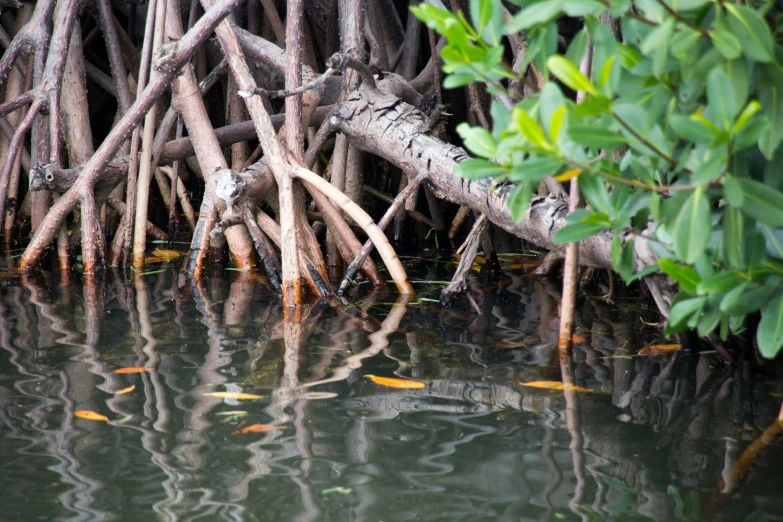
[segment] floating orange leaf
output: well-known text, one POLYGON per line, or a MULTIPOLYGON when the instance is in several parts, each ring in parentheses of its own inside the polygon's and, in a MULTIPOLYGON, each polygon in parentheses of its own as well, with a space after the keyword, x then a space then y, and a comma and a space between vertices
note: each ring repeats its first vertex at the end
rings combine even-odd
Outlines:
POLYGON ((581 344, 586 343, 586 338, 582 336, 577 334, 573 334, 572 338, 572 342, 575 344, 581 344))
POLYGON ((278 426, 262 424, 254 424, 244 428, 234 431, 230 434, 234 435, 241 434, 257 433, 261 433, 269 431, 282 429, 282 426, 278 426))
POLYGON ((533 381, 525 383, 520 382, 520 385, 528 387, 557 390, 563 390, 583 392, 593 392, 591 389, 578 386, 557 381, 533 381))
POLYGON ((240 392, 212 392, 203 394, 206 396, 221 398, 226 398, 242 400, 249 400, 260 399, 264 397, 262 396, 240 392))
POLYGON ((74 414, 77 417, 89 420, 96 421, 103 421, 107 422, 109 421, 108 417, 100 414, 93 411, 85 410, 81 410, 79 411, 75 411, 74 414))
POLYGON ((426 387, 425 383, 417 381, 375 376, 376 375, 366 375, 373 383, 383 386, 401 389, 421 389, 426 387))
POLYGON ((683 346, 680 344, 663 344, 659 345, 653 345, 645 347, 638 351, 636 355, 655 355, 669 353, 680 350, 683 346))
POLYGON ((115 369, 113 373, 122 374, 126 374, 141 373, 150 371, 150 368, 142 367, 126 367, 122 368, 115 369))
POLYGON ((135 389, 135 385, 134 385, 129 386, 129 387, 118 390, 113 393, 116 395, 120 395, 125 394, 131 392, 135 389))

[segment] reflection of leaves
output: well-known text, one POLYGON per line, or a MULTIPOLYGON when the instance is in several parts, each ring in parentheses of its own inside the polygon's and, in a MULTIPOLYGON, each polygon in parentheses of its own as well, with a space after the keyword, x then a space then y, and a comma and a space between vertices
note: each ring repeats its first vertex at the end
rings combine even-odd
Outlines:
POLYGON ((135 385, 131 385, 131 386, 118 390, 114 392, 114 395, 120 395, 128 393, 134 390, 135 389, 135 385))
POLYGON ((534 381, 525 383, 520 382, 520 385, 528 387, 555 390, 563 390, 583 392, 592 392, 592 389, 581 387, 574 385, 557 381, 534 381))
POLYGON ((380 377, 373 375, 366 375, 366 377, 376 384, 388 387, 402 389, 421 389, 426 387, 425 383, 418 381, 398 379, 396 378, 380 377))
POLYGON ((212 392, 203 394, 206 396, 221 398, 226 398, 242 400, 249 400, 260 399, 264 397, 262 396, 240 392, 212 392))
POLYGON ((261 433, 274 430, 278 430, 282 429, 282 426, 278 426, 262 424, 254 424, 244 428, 234 431, 230 434, 234 435, 243 434, 257 433, 261 433))
POLYGON ((94 421, 101 421, 108 422, 109 418, 105 416, 93 411, 85 410, 81 410, 79 411, 75 411, 74 414, 76 417, 94 421))
POLYGON ((698 492, 691 490, 686 490, 683 498, 676 486, 670 484, 667 489, 667 494, 671 496, 675 504, 675 516, 680 520, 700 520, 699 514, 701 510, 701 505, 698 492))

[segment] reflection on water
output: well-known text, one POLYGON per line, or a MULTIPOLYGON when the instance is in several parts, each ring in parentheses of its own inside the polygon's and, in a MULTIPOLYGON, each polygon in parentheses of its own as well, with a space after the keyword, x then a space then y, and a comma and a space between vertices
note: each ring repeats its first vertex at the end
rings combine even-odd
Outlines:
POLYGON ((699 352, 697 345, 671 355, 631 356, 639 348, 662 341, 659 330, 639 320, 652 317, 628 298, 613 308, 601 300, 585 299, 577 316, 579 342, 571 359, 559 360, 555 347, 558 307, 556 293, 525 275, 504 276, 497 284, 474 286, 479 315, 470 305, 445 310, 425 298, 437 298, 437 289, 422 289, 421 298, 411 304, 380 292, 350 306, 321 303, 306 310, 302 325, 284 325, 278 300, 258 281, 243 272, 195 286, 168 271, 128 282, 114 276, 100 286, 58 285, 43 278, 6 281, 0 300, 0 520, 293 520, 297 521, 348 520, 764 520, 781 519, 783 506, 774 470, 783 465, 780 441, 767 448, 743 482, 734 484, 730 473, 745 448, 776 418, 781 396, 779 370, 745 353, 730 367, 714 352, 699 352), (519 382, 561 380, 594 390, 590 393, 527 388, 519 382), (425 382, 424 389, 387 388, 363 377, 370 374, 425 382), (213 392, 241 392, 264 396, 250 401, 208 396, 213 392), (74 411, 91 410, 109 418, 108 422, 75 418, 74 411), (118 375, 114 369, 140 366, 150 371, 118 375))

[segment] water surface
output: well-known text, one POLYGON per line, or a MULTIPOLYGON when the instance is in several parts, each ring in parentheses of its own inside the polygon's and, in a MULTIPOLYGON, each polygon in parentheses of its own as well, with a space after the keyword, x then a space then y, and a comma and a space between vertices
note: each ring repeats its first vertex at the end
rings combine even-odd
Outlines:
MULTIPOLYGON (((664 341, 654 312, 630 296, 614 295, 612 304, 598 296, 582 298, 577 316, 578 343, 566 369, 575 384, 592 392, 570 392, 522 387, 520 383, 561 379, 561 366, 554 345, 558 320, 557 291, 517 269, 493 281, 477 273, 471 283, 472 306, 463 296, 451 310, 436 304, 441 284, 418 284, 420 299, 406 303, 387 291, 364 294, 350 305, 321 303, 306 309, 301 327, 283 325, 279 300, 261 282, 239 271, 194 287, 172 269, 128 281, 114 275, 98 286, 60 285, 50 276, 5 281, 0 293, 0 520, 406 521, 687 520, 783 520, 783 500, 777 471, 783 466, 780 440, 765 449, 744 480, 733 485, 730 473, 745 449, 775 419, 783 393, 778 366, 761 362, 748 350, 729 366, 711 348, 696 344, 669 355, 636 356, 637 349, 664 341), (420 381, 422 389, 391 389, 370 381, 369 375, 420 381), (261 395, 261 400, 239 400, 205 395, 225 391, 261 395), (73 413, 88 410, 106 416, 109 422, 77 418, 73 413), (240 433, 256 423, 278 427, 264 432, 240 433), (144 373, 119 374, 115 369, 145 367, 144 373)), ((420 279, 447 280, 442 269, 419 265, 420 279)))

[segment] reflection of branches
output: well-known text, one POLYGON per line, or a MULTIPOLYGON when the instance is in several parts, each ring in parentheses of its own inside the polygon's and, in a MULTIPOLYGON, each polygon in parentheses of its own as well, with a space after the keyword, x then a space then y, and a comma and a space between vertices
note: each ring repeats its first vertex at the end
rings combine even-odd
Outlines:
POLYGON ((305 388, 328 383, 346 380, 351 374, 355 370, 361 367, 364 359, 372 357, 384 350, 388 345, 388 336, 399 328, 400 322, 406 311, 408 298, 405 294, 401 294, 395 303, 378 331, 368 336, 371 343, 370 347, 358 353, 346 358, 344 364, 334 370, 332 377, 302 384, 301 387, 305 388))
MULTIPOLYGON (((31 360, 29 365, 12 345, 4 298, 0 298, 0 347, 11 355, 11 360, 20 375, 26 375, 32 379, 18 381, 16 387, 21 394, 41 403, 25 414, 33 420, 32 427, 34 434, 29 434, 22 430, 15 428, 15 424, 5 417, 5 408, 1 408, 5 422, 11 430, 11 437, 30 441, 30 445, 19 452, 35 457, 38 451, 36 447, 42 442, 46 452, 46 457, 55 459, 59 462, 50 468, 59 474, 63 482, 71 486, 70 490, 60 495, 60 499, 64 506, 78 514, 79 519, 98 518, 105 518, 107 514, 93 507, 94 496, 101 488, 101 482, 90 478, 81 472, 80 460, 73 452, 73 440, 78 433, 73 429, 71 416, 72 404, 67 395, 69 388, 68 370, 61 372, 59 382, 50 375, 36 373, 31 369, 38 366, 31 360), (55 423, 48 423, 50 410, 65 413, 58 428, 55 423), (37 390, 51 388, 57 399, 41 395, 37 390), (53 390, 50 381, 59 385, 53 390), (35 386, 29 387, 25 385, 34 382, 35 386)), ((19 331, 20 337, 27 346, 26 354, 35 353, 31 346, 29 334, 35 329, 22 327, 19 331)), ((31 290, 31 301, 41 307, 40 302, 35 302, 42 292, 39 288, 31 290)), ((17 300, 21 299, 21 288, 15 288, 14 293, 17 300)), ((29 319, 29 315, 25 313, 26 323, 29 319)), ((26 311, 27 306, 20 307, 26 311)))

